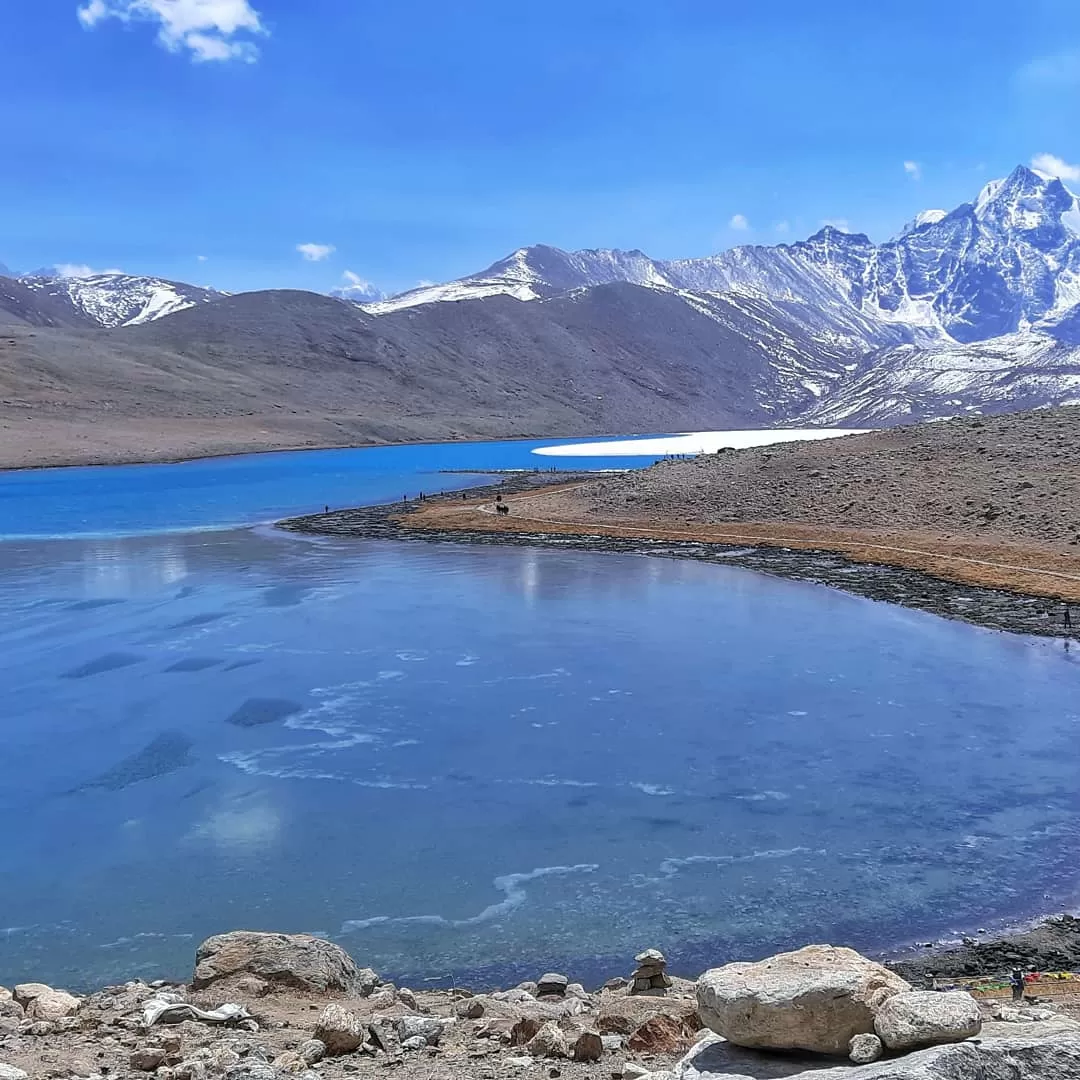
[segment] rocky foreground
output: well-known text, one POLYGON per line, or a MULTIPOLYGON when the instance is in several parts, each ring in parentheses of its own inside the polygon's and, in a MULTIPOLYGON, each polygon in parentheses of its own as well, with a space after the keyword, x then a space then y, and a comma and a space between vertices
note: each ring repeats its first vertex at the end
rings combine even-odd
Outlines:
POLYGON ((669 976, 663 954, 649 949, 635 957, 636 969, 593 992, 554 972, 510 990, 478 994, 462 989, 416 992, 384 982, 373 970, 361 968, 339 946, 312 936, 235 932, 208 939, 199 949, 190 985, 132 982, 82 997, 34 982, 0 990, 0 1080, 104 1077, 167 1080, 317 1080, 394 1074, 413 1080, 501 1080, 512 1077, 610 1077, 614 1080, 840 1080, 1080 1080, 1080 1023, 1059 1010, 978 1002, 966 992, 917 990, 895 972, 846 949, 815 945, 753 963, 735 963, 712 969, 694 983, 669 976))

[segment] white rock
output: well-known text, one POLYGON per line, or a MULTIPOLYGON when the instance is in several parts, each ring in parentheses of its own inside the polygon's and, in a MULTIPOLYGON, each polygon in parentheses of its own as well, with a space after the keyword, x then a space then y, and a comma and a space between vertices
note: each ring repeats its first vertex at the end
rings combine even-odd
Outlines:
POLYGON ((315 1027, 314 1037, 325 1045, 327 1054, 334 1056, 353 1052, 362 1046, 367 1036, 367 1026, 359 1017, 338 1005, 330 1004, 325 1007, 315 1027))
POLYGON ((0 1062, 0 1080, 29 1080, 28 1075, 25 1071, 10 1065, 0 1062))
POLYGON ((876 1002, 883 996, 879 991, 892 994, 910 990, 910 985, 889 970, 850 949, 819 945, 772 957, 757 963, 736 963, 708 971, 698 979, 697 993, 700 1015, 706 1026, 735 1044, 746 1047, 785 1050, 801 1050, 847 1057, 850 1040, 857 1034, 874 1034, 874 1010, 870 998, 876 1002))
POLYGON ((930 991, 912 991, 891 996, 879 1009, 875 1019, 875 1030, 885 1046, 893 1051, 905 1051, 960 1041, 979 1034, 982 1024, 979 1006, 969 994, 963 991, 938 992, 930 991))
POLYGON ((421 1035, 415 1035, 401 1041, 401 1047, 403 1051, 417 1051, 425 1049, 428 1045, 427 1040, 421 1035))

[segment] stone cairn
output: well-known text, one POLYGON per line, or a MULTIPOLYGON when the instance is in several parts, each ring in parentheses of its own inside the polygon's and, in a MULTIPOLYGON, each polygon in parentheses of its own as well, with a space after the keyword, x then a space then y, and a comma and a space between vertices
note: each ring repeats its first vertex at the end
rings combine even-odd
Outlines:
POLYGON ((666 960, 661 951, 654 949, 649 949, 635 956, 635 961, 638 966, 632 977, 630 989, 631 994, 666 990, 672 986, 672 980, 665 974, 666 960))

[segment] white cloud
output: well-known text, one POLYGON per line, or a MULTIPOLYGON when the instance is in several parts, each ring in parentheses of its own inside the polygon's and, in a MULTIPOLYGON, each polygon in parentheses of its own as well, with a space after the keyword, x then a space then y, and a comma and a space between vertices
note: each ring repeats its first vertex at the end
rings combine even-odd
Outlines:
POLYGON ((1056 156, 1048 153, 1041 153, 1034 155, 1031 161, 1032 168, 1041 173, 1064 180, 1080 182, 1080 165, 1071 164, 1056 156))
POLYGON ((840 218, 830 218, 821 220, 821 227, 831 227, 846 233, 850 232, 851 228, 848 219, 840 218))
POLYGON ((208 256, 201 255, 196 256, 198 262, 204 262, 208 261, 208 256))
POLYGON ((729 227, 734 230, 739 231, 747 231, 750 227, 747 217, 740 213, 733 215, 729 222, 729 227))
POLYGON ((138 21, 158 23, 158 43, 172 52, 189 52, 193 60, 200 62, 238 60, 253 62, 259 53, 251 40, 240 35, 258 35, 266 33, 259 14, 247 0, 86 0, 76 11, 82 25, 89 30, 110 17, 126 23, 138 21))
POLYGON ((110 274, 123 274, 122 270, 114 269, 97 270, 85 264, 58 264, 54 269, 58 276, 62 278, 81 279, 110 274))
POLYGON ((363 289, 371 289, 373 286, 371 282, 363 278, 359 275, 349 270, 345 270, 342 275, 343 279, 351 286, 363 289))
POLYGON ((903 167, 906 173, 917 181, 922 179, 922 172, 921 165, 917 162, 910 160, 903 161, 903 167))
POLYGON ((296 245, 296 249, 303 257, 306 261, 319 262, 325 260, 336 251, 335 246, 312 243, 303 243, 296 245))
POLYGON ((790 225, 788 221, 784 220, 775 223, 773 228, 776 233, 782 235, 787 235, 790 231, 790 225))

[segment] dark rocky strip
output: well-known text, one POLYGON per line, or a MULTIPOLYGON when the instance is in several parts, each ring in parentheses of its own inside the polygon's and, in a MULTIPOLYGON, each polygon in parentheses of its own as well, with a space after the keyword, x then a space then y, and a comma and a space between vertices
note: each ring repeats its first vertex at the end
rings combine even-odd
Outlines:
MULTIPOLYGON (((412 527, 397 518, 422 505, 418 500, 387 505, 358 508, 289 519, 279 523, 281 529, 308 534, 391 540, 541 547, 686 559, 727 565, 839 589, 868 599, 901 605, 992 629, 1030 635, 1071 639, 1074 635, 1062 625, 1065 608, 1060 601, 1009 591, 950 582, 920 571, 879 563, 851 561, 832 551, 592 535, 585 533, 512 532, 412 527)), ((430 497, 429 502, 517 493, 552 484, 553 476, 549 474, 510 474, 501 483, 430 497)), ((558 481, 570 483, 586 477, 560 474, 558 481)))
POLYGON ((1005 973, 1017 967, 1025 971, 1043 971, 1048 972, 1080 970, 1080 919, 1069 915, 1060 915, 1045 920, 1030 929, 985 941, 967 938, 961 946, 951 949, 937 949, 922 956, 892 961, 888 965, 909 982, 918 985, 928 984, 933 977, 977 977, 993 973, 1005 973))

